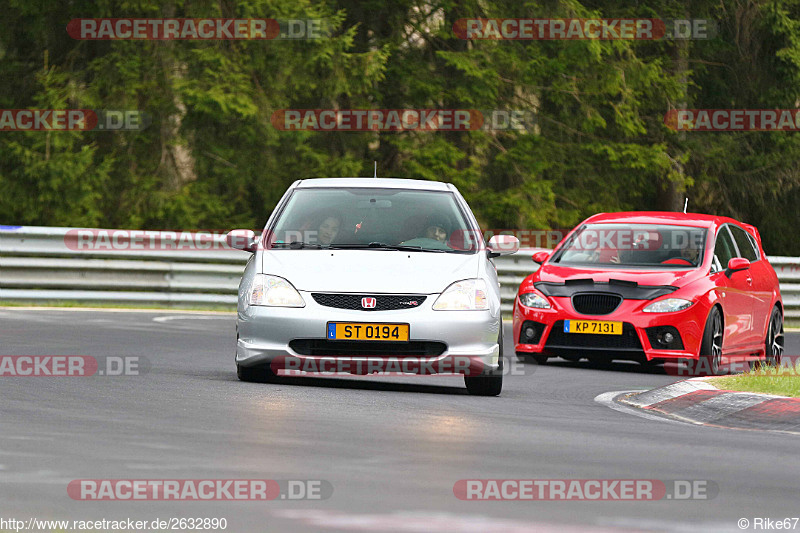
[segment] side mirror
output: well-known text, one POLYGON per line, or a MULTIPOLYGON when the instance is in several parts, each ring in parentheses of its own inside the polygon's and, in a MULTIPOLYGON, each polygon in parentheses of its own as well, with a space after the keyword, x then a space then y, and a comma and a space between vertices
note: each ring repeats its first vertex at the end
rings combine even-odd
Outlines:
POLYGON ((542 264, 550 257, 551 253, 546 251, 540 251, 533 254, 532 257, 533 262, 534 262, 541 265, 542 264))
POLYGON ((520 249, 520 242, 515 236, 509 235, 496 235, 491 237, 487 245, 489 257, 495 257, 514 254, 520 249))
POLYGON ((729 260, 725 273, 728 278, 734 273, 742 270, 746 270, 750 268, 750 262, 747 258, 736 257, 729 260))
POLYGON ((237 229, 229 232, 226 236, 226 242, 230 248, 253 252, 257 249, 255 232, 251 230, 237 229))

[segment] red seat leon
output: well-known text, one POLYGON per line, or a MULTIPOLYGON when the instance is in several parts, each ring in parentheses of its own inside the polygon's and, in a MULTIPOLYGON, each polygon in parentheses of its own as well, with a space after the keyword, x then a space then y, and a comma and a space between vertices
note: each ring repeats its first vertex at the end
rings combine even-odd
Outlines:
POLYGON ((647 363, 686 361, 694 373, 719 374, 727 368, 763 360, 778 364, 783 351, 783 308, 777 275, 765 256, 757 228, 726 217, 666 212, 626 212, 591 216, 570 232, 552 253, 540 252, 532 257, 541 267, 522 282, 515 299, 513 321, 514 340, 517 356, 528 356, 541 363, 556 355, 573 362, 585 357, 591 360, 627 359, 647 363))

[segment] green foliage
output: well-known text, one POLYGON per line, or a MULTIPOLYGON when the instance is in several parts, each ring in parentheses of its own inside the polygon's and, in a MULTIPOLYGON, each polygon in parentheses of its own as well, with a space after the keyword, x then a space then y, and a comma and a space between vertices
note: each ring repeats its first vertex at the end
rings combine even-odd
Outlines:
POLYGON ((201 228, 260 227, 290 182, 309 177, 372 175, 372 160, 378 160, 379 175, 448 181, 457 185, 473 207, 481 224, 491 228, 566 228, 599 211, 673 209, 688 195, 693 210, 735 216, 759 227, 769 254, 800 255, 800 242, 792 236, 798 220, 800 142, 793 133, 677 133, 664 126, 664 113, 675 108, 796 108, 800 96, 800 0, 726 1, 651 0, 626 6, 606 0, 519 1, 515 0, 247 0, 239 2, 124 0, 56 2, 8 0, 0 30, 0 108, 80 108, 145 111, 152 121, 146 130, 134 132, 0 132, 0 224, 158 228, 201 228), (471 17, 592 17, 715 18, 720 33, 712 39, 689 41, 464 41, 452 33, 455 20, 471 17), (332 31, 326 39, 255 41, 75 41, 63 29, 71 19, 85 17, 188 17, 323 18, 332 31), (525 110, 536 115, 536 126, 525 131, 315 133, 278 131, 270 122, 274 111, 289 108, 525 110))

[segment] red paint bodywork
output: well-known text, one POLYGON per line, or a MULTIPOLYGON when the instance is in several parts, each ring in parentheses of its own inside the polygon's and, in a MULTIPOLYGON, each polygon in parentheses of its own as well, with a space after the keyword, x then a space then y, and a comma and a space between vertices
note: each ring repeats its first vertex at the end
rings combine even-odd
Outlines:
MULTIPOLYGON (((668 212, 599 213, 587 219, 573 229, 555 249, 559 250, 574 232, 584 224, 610 223, 661 224, 707 228, 709 232, 703 260, 699 268, 655 270, 570 266, 550 263, 550 258, 534 273, 525 278, 518 290, 514 305, 513 326, 516 352, 557 356, 547 351, 545 346, 555 321, 572 319, 622 321, 634 325, 646 360, 698 359, 706 321, 713 306, 722 308, 724 329, 723 346, 723 362, 730 363, 764 358, 765 342, 771 310, 777 305, 784 312, 776 273, 766 258, 758 231, 754 227, 726 217, 668 212), (533 290, 534 282, 557 282, 590 277, 596 282, 606 282, 610 279, 636 281, 641 285, 668 285, 679 287, 674 293, 651 300, 625 300, 612 314, 599 316, 581 315, 574 310, 569 297, 548 297, 551 309, 536 309, 521 305, 519 295, 533 290), (724 224, 736 224, 756 239, 760 259, 752 262, 749 269, 737 272, 728 277, 724 270, 711 273, 716 237, 724 224), (677 327, 684 344, 684 350, 665 350, 652 347, 644 328, 665 325, 677 327), (683 311, 668 313, 646 313, 641 310, 655 301, 667 298, 682 298, 695 303, 683 311), (547 326, 536 344, 520 344, 521 325, 527 320, 543 323, 547 326)), ((589 352, 576 349, 575 355, 588 356, 589 352)), ((621 354, 617 359, 631 359, 630 355, 621 354)))

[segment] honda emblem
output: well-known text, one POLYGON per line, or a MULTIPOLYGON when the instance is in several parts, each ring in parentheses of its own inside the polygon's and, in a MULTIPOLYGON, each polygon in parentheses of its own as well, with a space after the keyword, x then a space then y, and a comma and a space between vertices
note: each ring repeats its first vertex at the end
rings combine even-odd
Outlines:
POLYGON ((367 309, 372 309, 376 307, 376 298, 374 297, 365 297, 360 300, 362 301, 361 302, 362 308, 367 309))

